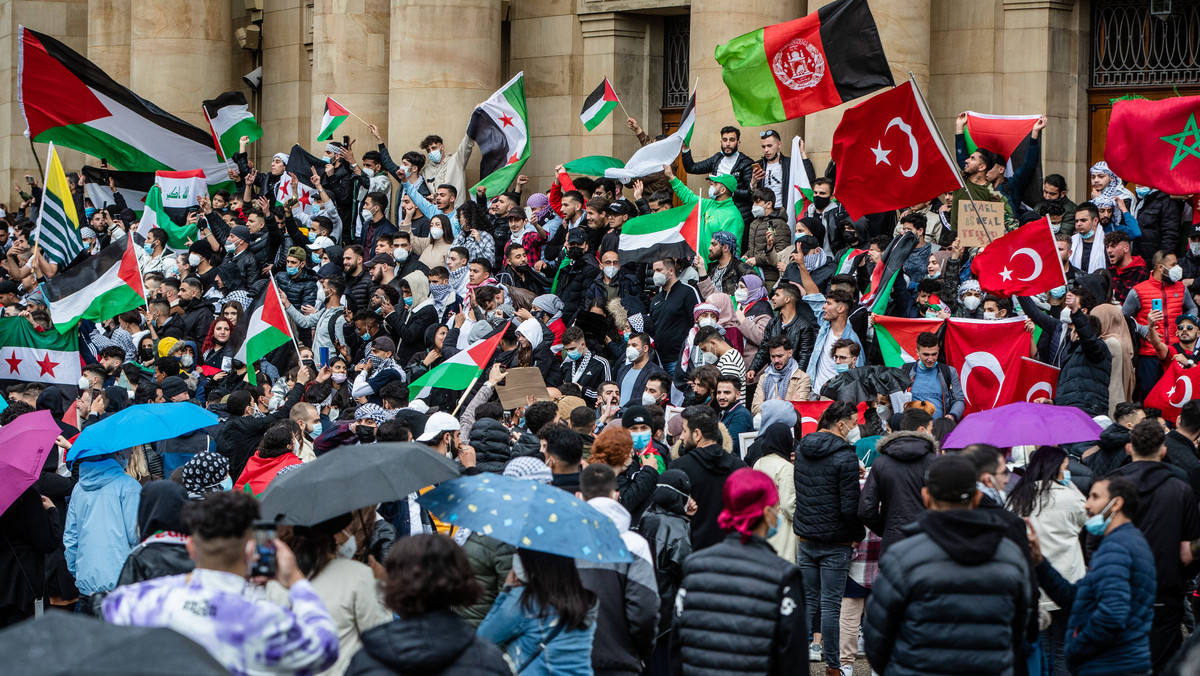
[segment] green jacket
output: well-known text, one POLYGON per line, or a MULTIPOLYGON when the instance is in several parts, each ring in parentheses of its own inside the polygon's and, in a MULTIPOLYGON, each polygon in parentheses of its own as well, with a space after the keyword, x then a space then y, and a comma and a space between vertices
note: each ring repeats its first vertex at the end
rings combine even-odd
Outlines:
MULTIPOLYGON (((732 198, 721 201, 704 198, 700 198, 676 177, 671 180, 671 187, 683 204, 693 204, 699 199, 701 203, 701 230, 699 234, 700 247, 705 248, 717 231, 728 231, 736 237, 738 244, 738 251, 734 252, 735 256, 741 252, 743 235, 746 226, 741 214, 732 198)), ((707 256, 707 249, 696 253, 707 256)))

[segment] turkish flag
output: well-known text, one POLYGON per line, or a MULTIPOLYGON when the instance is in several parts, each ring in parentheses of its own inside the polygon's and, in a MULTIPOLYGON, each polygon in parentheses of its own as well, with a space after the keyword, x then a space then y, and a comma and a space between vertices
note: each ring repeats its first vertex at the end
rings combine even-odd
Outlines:
POLYGON ((1023 316, 1010 319, 994 320, 981 320, 952 318, 946 321, 945 348, 946 363, 959 371, 960 381, 966 400, 966 414, 993 408, 1001 403, 1006 379, 1017 375, 1022 357, 1028 356, 1031 344, 1029 335, 1025 330, 1023 316))
POLYGON ((833 402, 833 400, 823 400, 819 401, 791 401, 800 419, 802 435, 806 435, 816 431, 819 418, 824 412, 833 402))
POLYGON ((1185 369, 1172 359, 1162 378, 1147 395, 1144 402, 1145 406, 1161 409, 1163 418, 1173 423, 1177 421, 1182 407, 1185 403, 1193 399, 1195 394, 1200 394, 1200 366, 1185 369))
POLYGON ((1030 402, 1040 398, 1044 398, 1053 400, 1056 394, 1060 369, 1028 357, 1022 357, 1019 364, 1016 377, 1006 379, 1004 391, 1000 398, 998 404, 1005 404, 1019 402, 1030 402))
POLYGON ((931 123, 932 115, 918 98, 911 82, 906 82, 846 111, 833 136, 832 157, 838 169, 834 194, 853 220, 870 213, 878 213, 911 206, 962 186, 959 171, 931 123))
POLYGON ((1047 217, 1026 224, 991 242, 975 257, 971 267, 978 277, 980 286, 985 290, 999 296, 1030 296, 1066 285, 1067 281, 1058 257, 1055 239, 1047 217))
POLYGON ((1124 181, 1152 187, 1172 195, 1186 195, 1200 192, 1200 127, 1196 124, 1200 110, 1200 96, 1172 97, 1157 101, 1143 99, 1118 101, 1114 104, 1107 128, 1104 155, 1110 169, 1124 181))

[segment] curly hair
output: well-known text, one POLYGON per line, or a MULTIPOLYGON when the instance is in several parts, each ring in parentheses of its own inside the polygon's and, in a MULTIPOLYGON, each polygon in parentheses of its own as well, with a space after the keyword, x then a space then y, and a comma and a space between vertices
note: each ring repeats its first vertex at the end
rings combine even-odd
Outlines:
POLYGON ((185 525, 189 527, 193 535, 202 539, 242 538, 260 516, 259 502, 248 494, 229 491, 209 494, 201 501, 188 503, 183 507, 181 518, 185 525))
POLYGON ((205 338, 203 340, 201 350, 202 354, 206 354, 215 347, 214 334, 214 330, 217 325, 222 322, 229 326, 230 334, 230 339, 232 339, 232 334, 234 326, 232 322, 222 317, 218 317, 211 322, 205 338))
POLYGON ((632 453, 633 444, 630 432, 624 428, 609 426, 596 437, 593 443, 589 462, 605 464, 615 468, 622 468, 632 453))
POLYGON ((474 603, 482 596, 483 590, 476 580, 469 560, 461 548, 452 540, 440 534, 421 534, 399 539, 391 548, 385 561, 387 576, 384 595, 386 605, 403 618, 416 616, 457 606, 466 606, 474 603))
POLYGON ((298 424, 291 420, 281 420, 274 423, 266 432, 260 441, 257 454, 263 459, 275 458, 290 452, 288 445, 293 444, 295 439, 300 433, 298 424))

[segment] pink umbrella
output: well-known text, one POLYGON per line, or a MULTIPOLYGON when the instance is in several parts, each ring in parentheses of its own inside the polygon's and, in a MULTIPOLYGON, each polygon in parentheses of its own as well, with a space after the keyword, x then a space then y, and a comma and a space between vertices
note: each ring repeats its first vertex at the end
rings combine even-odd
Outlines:
POLYGON ((61 432, 50 411, 40 410, 22 415, 0 429, 0 513, 6 511, 18 497, 38 479, 48 456, 55 448, 55 441, 61 432))

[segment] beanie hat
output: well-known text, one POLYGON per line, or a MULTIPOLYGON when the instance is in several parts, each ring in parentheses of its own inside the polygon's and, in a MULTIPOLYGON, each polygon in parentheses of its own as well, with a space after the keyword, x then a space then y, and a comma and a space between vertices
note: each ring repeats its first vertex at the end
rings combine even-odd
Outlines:
POLYGON ((763 518, 763 511, 768 507, 779 504, 778 491, 772 479, 766 473, 748 468, 740 468, 728 476, 723 489, 724 508, 718 516, 718 525, 724 530, 734 530, 742 534, 742 541, 746 542, 752 534, 752 530, 759 520, 763 518))

